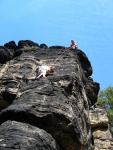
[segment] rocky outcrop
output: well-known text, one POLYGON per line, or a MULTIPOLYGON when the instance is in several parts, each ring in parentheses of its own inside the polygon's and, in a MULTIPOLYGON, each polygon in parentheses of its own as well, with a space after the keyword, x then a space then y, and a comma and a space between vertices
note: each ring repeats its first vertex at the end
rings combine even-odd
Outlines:
POLYGON ((23 149, 27 150, 31 149, 32 150, 39 149, 39 150, 43 149, 47 150, 45 149, 51 150, 49 149, 56 150, 57 150, 57 146, 55 141, 50 134, 43 130, 28 124, 14 121, 7 121, 1 125, 0 130, 0 148, 1 150, 6 149, 12 149, 10 150, 16 149, 20 150, 23 149))
POLYGON ((9 42, 5 44, 4 43, 4 47, 8 48, 9 49, 11 50, 9 51, 16 51, 18 48, 15 42, 14 41, 10 41, 12 42, 9 42))
POLYGON ((9 49, 5 47, 1 46, 0 47, 0 63, 3 64, 12 59, 14 54, 14 52, 13 52, 9 49))
POLYGON ((26 48, 33 47, 39 47, 39 45, 38 44, 33 42, 34 41, 26 40, 22 40, 18 42, 18 49, 26 48))
MULTIPOLYGON (((92 74, 92 68, 90 62, 87 57, 82 51, 78 49, 74 50, 67 50, 60 58, 59 56, 65 51, 65 47, 61 46, 52 46, 49 48, 44 44, 38 45, 38 44, 28 40, 23 41, 19 41, 15 54, 17 55, 13 55, 7 59, 4 58, 4 53, 0 53, 0 58, 3 57, 0 68, 1 69, 0 76, 0 119, 0 149, 3 150, 23 149, 28 150, 51 150, 93 150, 95 145, 94 140, 94 136, 91 127, 89 116, 89 108, 97 101, 97 97, 99 89, 99 84, 93 81, 94 80, 90 77, 92 74), (52 65, 56 68, 54 74, 50 74, 45 78, 41 78, 38 82, 37 80, 29 81, 28 85, 22 80, 23 76, 29 77, 33 75, 35 70, 37 66, 43 64, 52 65)), ((7 45, 7 50, 10 51, 9 47, 7 45)))
POLYGON ((113 149, 112 142, 112 136, 109 129, 109 122, 107 114, 105 110, 106 109, 98 108, 98 107, 96 108, 92 110, 91 109, 89 115, 91 127, 93 136, 95 149, 93 150, 111 150, 113 149))

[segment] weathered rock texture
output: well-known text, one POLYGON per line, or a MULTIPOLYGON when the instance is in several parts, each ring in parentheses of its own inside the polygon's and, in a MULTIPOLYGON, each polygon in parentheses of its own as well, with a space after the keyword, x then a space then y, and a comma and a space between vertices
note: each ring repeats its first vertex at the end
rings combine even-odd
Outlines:
POLYGON ((95 108, 94 110, 90 110, 89 116, 90 118, 90 122, 93 136, 95 148, 95 150, 109 150, 113 149, 112 144, 112 138, 109 128, 109 122, 107 114, 105 110, 101 108, 95 108))
MULTIPOLYGON (((45 44, 38 45, 38 44, 28 40, 24 41, 19 41, 17 47, 14 41, 7 43, 3 46, 0 47, 0 64, 1 62, 0 71, 0 117, 0 150, 14 150, 12 149, 21 150, 92 150, 96 150, 99 145, 101 138, 102 131, 104 131, 103 143, 104 147, 99 148, 110 149, 111 146, 107 140, 111 139, 111 137, 108 138, 109 135, 108 120, 103 118, 104 125, 105 123, 105 128, 99 130, 99 128, 103 127, 101 122, 93 121, 92 116, 94 117, 97 113, 98 109, 96 109, 90 112, 90 118, 89 115, 89 108, 97 101, 97 97, 99 89, 99 84, 93 81, 94 80, 90 77, 92 74, 92 68, 90 62, 87 57, 82 51, 78 49, 74 50, 69 50, 56 61, 55 61, 64 51, 66 47, 60 46, 52 46, 48 48, 45 44), (33 76, 35 70, 38 65, 44 65, 42 64, 50 65, 54 65, 55 70, 54 74, 49 74, 46 78, 42 78, 38 81, 36 80, 30 81, 28 85, 21 79, 24 75, 27 77, 33 76)), ((98 121, 100 118, 98 114, 98 116, 98 121)))

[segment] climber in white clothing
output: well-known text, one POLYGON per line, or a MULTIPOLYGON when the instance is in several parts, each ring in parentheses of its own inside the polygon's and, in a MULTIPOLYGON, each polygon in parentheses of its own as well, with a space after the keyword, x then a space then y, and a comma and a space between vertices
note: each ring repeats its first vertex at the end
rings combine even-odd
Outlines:
POLYGON ((36 69, 35 74, 35 76, 34 77, 30 77, 25 79, 26 83, 28 83, 28 80, 36 80, 34 79, 39 80, 39 78, 46 77, 46 75, 49 73, 53 73, 54 71, 54 67, 50 66, 43 65, 41 66, 40 66, 36 69))

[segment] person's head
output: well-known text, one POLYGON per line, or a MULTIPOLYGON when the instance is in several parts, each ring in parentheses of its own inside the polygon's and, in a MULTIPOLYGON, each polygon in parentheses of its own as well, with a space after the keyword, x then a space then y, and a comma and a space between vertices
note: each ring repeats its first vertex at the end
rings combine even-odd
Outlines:
POLYGON ((51 73, 55 72, 54 71, 54 67, 50 66, 48 71, 51 73))
POLYGON ((75 44, 74 40, 71 40, 72 45, 74 42, 75 44))

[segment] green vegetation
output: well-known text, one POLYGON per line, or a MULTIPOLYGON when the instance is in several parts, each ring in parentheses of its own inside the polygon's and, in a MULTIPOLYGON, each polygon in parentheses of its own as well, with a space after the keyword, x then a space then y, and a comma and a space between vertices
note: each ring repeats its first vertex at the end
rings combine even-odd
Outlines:
POLYGON ((28 47, 24 47, 24 50, 27 51, 33 50, 33 49, 37 47, 31 46, 28 47))
POLYGON ((102 104, 106 106, 106 109, 110 123, 110 129, 113 137, 113 87, 111 86, 110 86, 104 90, 101 90, 98 97, 98 103, 102 104))

